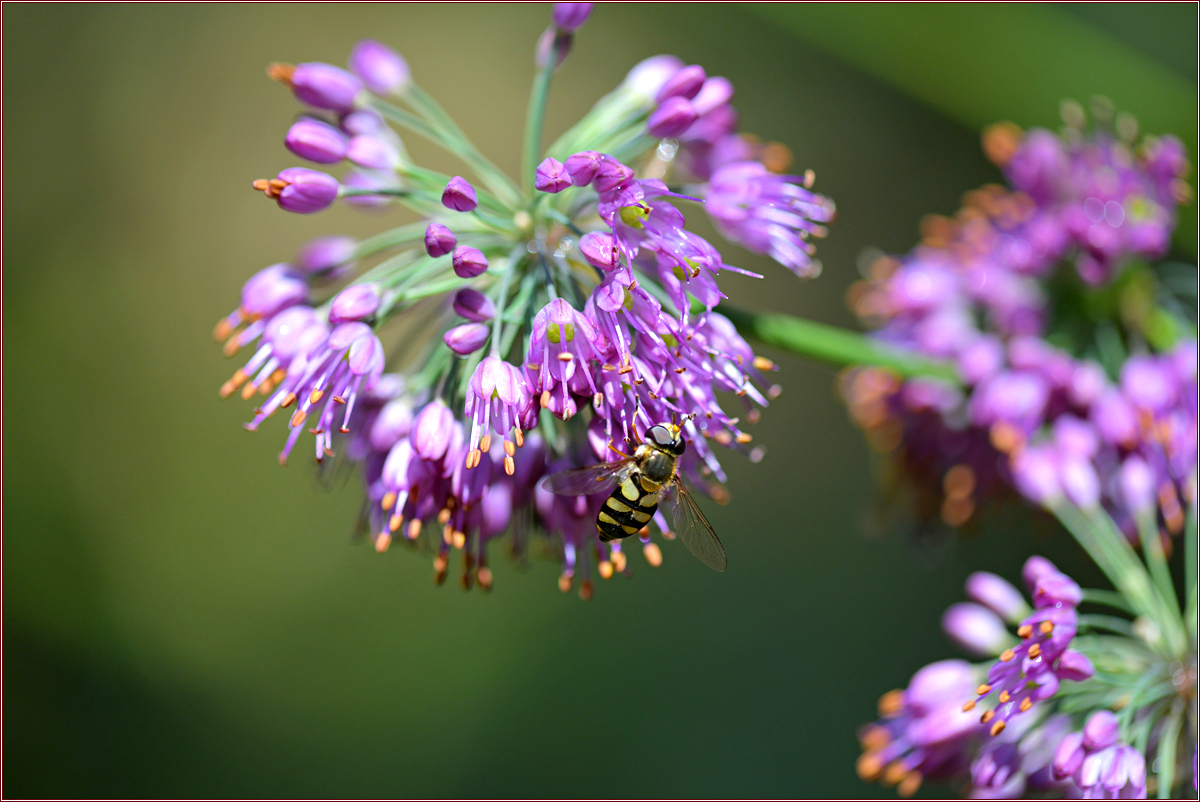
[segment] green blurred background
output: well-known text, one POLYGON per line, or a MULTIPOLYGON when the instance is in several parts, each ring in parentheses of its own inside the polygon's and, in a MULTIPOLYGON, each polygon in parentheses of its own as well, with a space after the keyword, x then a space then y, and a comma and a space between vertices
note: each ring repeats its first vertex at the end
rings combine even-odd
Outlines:
MULTIPOLYGON (((1081 557, 1050 529, 1029 528, 1020 515, 958 542, 869 524, 873 484, 869 452, 834 395, 834 369, 776 353, 786 391, 755 431, 769 453, 758 467, 728 459, 733 504, 711 512, 731 559, 726 575, 711 573, 672 543, 662 568, 601 584, 590 604, 556 590, 554 564, 537 561, 525 572, 501 562, 491 595, 434 586, 428 560, 398 548, 383 556, 348 541, 361 493, 356 480, 322 489, 301 461, 284 471, 274 462, 284 428, 244 433, 247 404, 218 401, 216 389, 233 369, 208 336, 252 271, 289 257, 307 237, 342 232, 365 236, 392 221, 342 208, 307 217, 284 214, 248 186, 293 162, 281 142, 298 105, 263 73, 270 60, 343 62, 353 42, 367 35, 390 43, 407 56, 415 74, 501 167, 516 173, 534 41, 548 20, 548 6, 71 6, 7 5, 4 10, 4 543, 4 791, 5 796, 858 796, 878 793, 854 777, 855 727, 874 717, 875 699, 929 660, 955 655, 937 625, 970 570, 986 567, 1012 577, 1034 549, 1077 571, 1081 557)), ((768 273, 766 281, 722 278, 737 304, 854 325, 841 300, 862 249, 908 250, 922 214, 953 212, 963 191, 1000 177, 979 151, 978 125, 994 118, 1053 125, 1060 96, 1106 92, 1153 129, 1195 138, 1195 6, 749 7, 632 4, 597 8, 552 87, 548 131, 561 132, 642 57, 668 51, 733 80, 743 129, 788 144, 840 210, 820 253, 826 273, 808 284, 730 246, 729 261, 768 273)), ((415 157, 450 170, 448 158, 413 140, 415 157)))

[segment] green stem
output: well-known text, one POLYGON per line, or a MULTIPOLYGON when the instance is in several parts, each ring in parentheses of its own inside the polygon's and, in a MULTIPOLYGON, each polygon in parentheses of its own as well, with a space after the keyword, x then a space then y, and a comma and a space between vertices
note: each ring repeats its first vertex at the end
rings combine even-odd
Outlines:
MULTIPOLYGON (((1175 613, 1179 612, 1179 602, 1163 550, 1161 539, 1156 523, 1154 510, 1137 515, 1137 521, 1142 548, 1151 575, 1157 585, 1158 593, 1169 610, 1175 613)), ((1183 622, 1176 613, 1174 617, 1178 626, 1182 627, 1183 622)))
POLYGON ((1129 620, 1115 616, 1092 614, 1079 614, 1078 619, 1078 627, 1083 628, 1100 629, 1128 636, 1132 635, 1132 624, 1129 620))
POLYGON ((1155 589, 1145 568, 1126 539, 1103 509, 1085 512, 1063 498, 1052 510, 1120 592, 1128 598, 1134 611, 1150 620, 1159 629, 1166 652, 1173 656, 1180 656, 1187 643, 1177 617, 1155 589))
POLYGON ((820 359, 839 365, 869 364, 888 368, 905 377, 930 377, 956 384, 960 382, 956 368, 949 363, 932 360, 878 343, 863 334, 783 314, 757 314, 722 305, 715 310, 728 318, 743 335, 767 345, 778 347, 793 353, 820 359))
POLYGON ((1082 601, 1103 605, 1121 610, 1127 613, 1134 614, 1126 598, 1119 593, 1111 591, 1096 589, 1082 589, 1082 601))
POLYGON ((1194 635, 1196 628, 1197 590, 1197 514, 1196 505, 1193 501, 1188 507, 1185 529, 1183 535, 1185 542, 1185 587, 1188 599, 1184 617, 1188 620, 1188 630, 1194 635))
POLYGON ((534 77, 526 119, 521 176, 523 184, 527 191, 533 192, 536 169, 539 160, 545 113, 549 89, 558 56, 559 44, 556 38, 551 47, 545 63, 538 71, 534 77))
POLYGON ((501 340, 500 336, 502 323, 507 302, 511 276, 516 270, 521 251, 525 251, 525 247, 523 243, 514 248, 507 261, 506 267, 502 275, 498 294, 495 299, 496 309, 491 336, 491 356, 497 356, 500 350, 501 340))
MULTIPOLYGON (((519 201, 519 194, 509 178, 485 157, 455 126, 449 131, 425 121, 420 117, 373 96, 369 105, 387 119, 434 142, 462 159, 505 206, 515 209, 519 201)), ((420 97, 428 99, 421 91, 420 97)))
POLYGON ((353 258, 358 259, 401 245, 423 238, 427 223, 423 221, 395 228, 381 233, 358 242, 354 250, 353 258))
POLYGON ((1168 717, 1159 743, 1158 756, 1159 769, 1157 773, 1158 783, 1158 799, 1170 799, 1172 788, 1174 782, 1177 742, 1182 723, 1182 700, 1177 700, 1168 717))

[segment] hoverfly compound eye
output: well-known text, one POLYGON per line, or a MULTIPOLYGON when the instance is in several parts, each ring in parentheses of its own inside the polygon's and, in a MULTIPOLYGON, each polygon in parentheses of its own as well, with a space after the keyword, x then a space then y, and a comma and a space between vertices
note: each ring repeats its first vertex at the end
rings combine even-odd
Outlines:
POLYGON ((670 448, 675 440, 675 436, 664 425, 655 425, 648 430, 647 434, 647 438, 657 445, 664 448, 670 448))
POLYGON ((680 456, 685 453, 688 444, 680 432, 675 438, 672 444, 671 449, 676 456, 680 456))

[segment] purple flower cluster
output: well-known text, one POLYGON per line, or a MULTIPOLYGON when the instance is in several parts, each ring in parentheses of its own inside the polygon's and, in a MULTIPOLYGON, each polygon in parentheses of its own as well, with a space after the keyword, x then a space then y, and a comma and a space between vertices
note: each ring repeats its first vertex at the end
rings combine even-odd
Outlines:
POLYGON ((965 587, 972 602, 953 605, 942 619, 948 635, 971 651, 1000 658, 987 673, 960 660, 943 660, 918 670, 906 690, 889 692, 880 700, 880 719, 859 733, 864 752, 857 764, 861 778, 899 785, 900 794, 911 795, 923 779, 969 781, 973 798, 1007 798, 1021 795, 1028 789, 1063 789, 1064 777, 1051 771, 1053 755, 1070 728, 1070 717, 1060 714, 1043 715, 1034 705, 1055 695, 1062 680, 1083 681, 1095 673, 1088 657, 1070 647, 1076 631, 1076 607, 1080 599, 1080 588, 1045 559, 1034 555, 1024 565, 1023 575, 1034 601, 1032 614, 1018 590, 999 576, 982 572, 970 575, 965 587), (978 705, 995 694, 995 704, 980 715, 978 705), (1018 642, 1006 631, 1005 622, 1016 625, 1018 642))
MULTIPOLYGON (((1152 506, 1166 530, 1177 534, 1183 526, 1183 506, 1194 497, 1196 454, 1196 343, 1185 337, 1157 354, 1139 354, 1107 371, 1087 354, 1073 355, 1045 339, 1055 334, 1047 283, 1056 265, 1069 260, 1086 287, 1113 279, 1131 259, 1163 255, 1174 223, 1179 177, 1187 166, 1178 142, 1168 137, 1148 141, 1135 154, 1126 142, 1104 134, 1058 136, 1036 129, 1019 138, 1009 126, 990 130, 986 143, 991 154, 1000 154, 1013 189, 989 187, 971 193, 955 221, 935 217, 924 224, 924 242, 903 259, 877 258, 867 279, 850 288, 849 303, 883 342, 953 364, 961 380, 961 387, 930 379, 899 380, 875 367, 850 372, 842 385, 852 416, 881 451, 897 451, 919 492, 921 510, 957 527, 972 519, 983 504, 1013 488, 1037 504, 1052 504, 1064 497, 1084 509, 1103 505, 1133 538, 1136 516, 1152 506)), ((1135 331, 1131 347, 1146 341, 1135 331)))
POLYGON ((983 712, 979 718, 992 736, 999 735, 1015 715, 1027 713, 1038 703, 1055 696, 1062 680, 1080 681, 1089 678, 1095 671, 1089 659, 1079 651, 1069 648, 1077 631, 1077 607, 1082 597, 1079 585, 1056 569, 1048 560, 1034 556, 1027 561, 1022 574, 1033 596, 1034 611, 1020 622, 1017 633, 1022 641, 1013 648, 1006 648, 989 671, 985 681, 976 690, 976 699, 966 701, 963 711, 970 711, 996 694, 993 706, 983 712))
POLYGON ((706 210, 723 236, 753 252, 768 255, 804 278, 818 275, 821 266, 811 258, 815 249, 809 239, 823 237, 827 232, 822 224, 834 220, 836 208, 829 199, 810 191, 815 176, 810 170, 802 176, 782 174, 790 164, 791 156, 781 144, 761 146, 752 138, 737 132, 738 117, 731 103, 733 87, 726 77, 708 76, 700 65, 685 66, 671 56, 648 61, 637 77, 641 88, 656 104, 647 121, 647 133, 671 141, 667 151, 673 159, 677 151, 687 172, 706 183, 697 186, 695 192, 706 200, 706 210))
MULTIPOLYGON (((279 410, 288 410, 289 431, 279 459, 284 464, 306 428, 313 436, 316 461, 338 458, 360 466, 367 490, 362 526, 381 553, 397 542, 430 548, 439 583, 448 576, 451 550, 463 553, 462 586, 492 586, 486 545, 507 532, 519 554, 534 535, 549 533, 563 564, 559 587, 590 596, 593 580, 631 571, 621 542, 600 542, 595 518, 603 497, 558 497, 538 485, 547 473, 617 458, 655 424, 678 421, 688 446, 678 465, 689 483, 720 503, 728 499, 716 445, 761 458, 746 429, 778 390, 766 377, 773 369, 714 308, 725 298, 716 280, 730 268, 713 245, 686 228, 682 202, 701 203, 727 238, 773 258, 799 275, 815 275, 811 239, 824 235, 834 204, 811 191, 812 177, 779 175, 779 147, 761 147, 737 132, 729 82, 665 55, 646 60, 565 137, 576 146, 552 149, 521 188, 491 164, 415 81, 404 58, 382 43, 367 39, 354 47, 345 70, 325 63, 275 64, 267 71, 307 107, 283 138, 289 152, 317 165, 348 165, 341 178, 299 166, 253 184, 288 212, 317 213, 339 199, 368 210, 404 206, 422 219, 360 241, 335 236, 312 241, 292 261, 263 269, 246 283, 239 307, 219 322, 215 335, 230 356, 250 346, 254 353, 221 389, 221 396, 262 397, 246 429, 255 430, 279 410), (470 176, 446 175, 414 165, 390 123, 430 139, 464 161, 470 176), (692 183, 677 193, 664 183, 680 148, 692 183), (413 322, 407 332, 385 348, 384 325, 397 316, 413 322), (736 415, 724 410, 730 396, 743 408, 736 415), (407 366, 398 374, 383 371, 391 363, 407 366), (353 276, 334 293, 324 288, 353 276)), ((593 9, 590 3, 561 3, 537 48, 541 90, 593 9)), ((648 564, 660 565, 663 552, 651 537, 674 538, 661 511, 638 535, 648 564)))
POLYGON ((1082 792, 1082 798, 1115 799, 1145 799, 1147 795, 1145 758, 1136 748, 1118 742, 1119 727, 1116 716, 1110 710, 1098 710, 1090 716, 1081 732, 1073 732, 1063 737, 1055 752, 1052 767, 1054 777, 1061 780, 1070 778, 1082 792))

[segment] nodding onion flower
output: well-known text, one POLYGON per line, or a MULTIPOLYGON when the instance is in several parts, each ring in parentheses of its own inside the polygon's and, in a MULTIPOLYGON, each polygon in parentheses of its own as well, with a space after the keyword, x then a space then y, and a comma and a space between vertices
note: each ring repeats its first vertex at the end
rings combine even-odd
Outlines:
MULTIPOLYGON (((775 365, 756 354, 715 306, 724 299, 716 280, 729 267, 714 246, 686 228, 686 215, 707 213, 726 237, 803 275, 813 275, 812 244, 835 214, 832 201, 811 191, 812 178, 787 175, 787 149, 738 134, 730 82, 666 55, 645 60, 545 151, 541 131, 549 83, 593 9, 586 4, 557 4, 537 52, 520 180, 502 173, 418 84, 404 58, 383 43, 367 39, 354 47, 346 69, 322 63, 274 64, 267 70, 307 108, 284 138, 289 151, 321 168, 292 167, 253 185, 287 212, 314 213, 340 202, 378 211, 396 205, 422 218, 359 241, 333 236, 312 241, 291 261, 266 268, 247 281, 239 308, 221 320, 214 334, 231 357, 244 347, 253 353, 221 388, 221 396, 260 397, 247 429, 269 428, 268 418, 285 409, 284 464, 307 430, 318 462, 341 458, 360 466, 367 490, 360 526, 380 552, 395 540, 430 547, 438 582, 447 578, 451 551, 462 552, 462 585, 492 586, 486 546, 509 531, 516 550, 545 535, 564 563, 560 587, 590 595, 593 571, 604 578, 632 570, 619 543, 600 543, 594 523, 601 498, 546 497, 535 485, 546 472, 607 460, 610 448, 663 421, 682 421, 690 446, 680 465, 692 485, 721 503, 727 499, 717 445, 761 459, 746 428, 779 389, 767 379, 775 365), (445 175, 412 162, 399 132, 428 138, 462 160, 462 175, 445 175)), ((654 537, 673 538, 661 515, 639 535, 651 566, 663 559, 654 537)))
POLYGON ((1022 572, 1033 604, 995 573, 977 572, 966 581, 970 601, 953 604, 942 617, 943 629, 963 649, 993 662, 940 661, 918 671, 907 689, 884 695, 878 721, 862 730, 858 774, 912 794, 925 778, 949 782, 980 799, 1052 795, 1091 798, 1165 798, 1194 793, 1196 787, 1197 655, 1197 368, 1195 319, 1174 297, 1171 285, 1195 283, 1195 268, 1147 264, 1168 249, 1178 203, 1188 198, 1181 178, 1188 167, 1181 144, 1171 137, 1135 139, 1136 127, 1129 118, 1116 116, 1101 102, 1094 131, 1084 130, 1082 109, 1068 103, 1064 135, 999 125, 985 133, 985 149, 1003 168, 1012 187, 988 187, 968 194, 967 206, 952 220, 934 218, 924 224, 922 244, 904 258, 874 258, 848 299, 881 341, 946 362, 952 379, 900 378, 885 368, 868 365, 846 372, 842 388, 854 420, 865 429, 874 448, 897 457, 923 516, 961 527, 978 518, 982 505, 1005 497, 1021 499, 1053 515, 1109 580, 1113 589, 1084 590, 1043 557, 1030 557, 1022 572))

